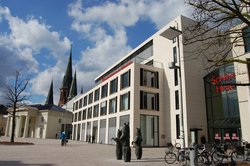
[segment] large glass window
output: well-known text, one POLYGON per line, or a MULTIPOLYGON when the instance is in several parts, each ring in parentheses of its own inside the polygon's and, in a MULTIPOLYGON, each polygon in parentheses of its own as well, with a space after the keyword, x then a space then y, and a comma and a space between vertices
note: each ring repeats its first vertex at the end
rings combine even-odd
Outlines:
POLYGON ((176 47, 173 47, 173 62, 176 63, 177 63, 177 54, 176 47))
POLYGON ((82 117, 80 116, 82 116, 81 111, 78 113, 78 121, 81 121, 82 117))
POLYGON ((87 106, 87 96, 85 96, 84 99, 83 106, 87 106))
POLYGON ((108 136, 108 143, 111 144, 115 144, 115 141, 111 138, 115 138, 116 136, 116 131, 117 133, 116 126, 116 118, 110 118, 109 121, 108 136))
POLYGON ((180 116, 178 115, 176 115, 176 138, 179 139, 180 139, 180 116))
POLYGON ((157 93, 152 93, 141 91, 140 92, 140 107, 141 109, 154 110, 159 110, 159 94, 157 93))
POLYGON ((101 103, 101 108, 100 113, 101 117, 102 115, 106 115, 107 113, 107 101, 105 101, 101 103))
POLYGON ((106 84, 102 86, 101 91, 101 98, 107 97, 108 93, 108 84, 106 84))
POLYGON ((77 100, 75 107, 76 105, 76 111, 79 107, 78 106, 79 102, 77 100))
POLYGON ((92 118, 92 107, 90 107, 89 109, 88 107, 88 112, 87 117, 88 119, 92 118))
POLYGON ((140 115, 140 124, 142 139, 143 139, 142 144, 144 146, 159 146, 159 118, 158 116, 146 115, 140 115))
POLYGON ((102 119, 101 121, 100 119, 100 126, 99 139, 99 143, 105 143, 106 135, 106 119, 102 119))
POLYGON ((110 94, 112 94, 116 92, 117 92, 118 86, 118 78, 116 78, 110 82, 110 94))
POLYGON ((235 77, 234 68, 233 64, 229 64, 221 67, 221 68, 214 71, 208 75, 204 79, 205 85, 207 113, 209 141, 214 141, 216 135, 218 135, 219 130, 221 135, 229 129, 231 131, 235 130, 239 130, 240 126, 240 120, 238 100, 237 91, 236 87, 232 84, 236 83, 235 77))
POLYGON ((116 113, 117 111, 117 97, 114 98, 109 100, 109 113, 116 113))
POLYGON ((141 81, 140 79, 141 86, 145 86, 158 88, 159 84, 158 86, 158 72, 151 71, 143 69, 139 69, 141 70, 141 74, 140 72, 141 76, 140 77, 141 81))
POLYGON ((243 29, 243 38, 244 42, 245 52, 250 52, 250 27, 247 27, 243 29))
POLYGON ((174 83, 176 87, 178 84, 178 70, 180 69, 174 69, 174 83))
POLYGON ((79 108, 82 108, 82 99, 80 99, 79 106, 79 108))
POLYGON ((99 100, 100 90, 99 88, 95 90, 94 97, 94 101, 98 101, 99 100))
POLYGON ((131 109, 130 108, 130 92, 127 93, 120 96, 120 110, 123 111, 131 109))
POLYGON ((86 118, 86 109, 84 109, 83 112, 82 120, 85 120, 86 118))
MULTIPOLYGON (((78 113, 75 113, 74 116, 74 122, 77 122, 77 119, 78 113)), ((42 118, 43 118, 43 117, 42 116, 42 118)))
POLYGON ((178 110, 179 108, 179 91, 177 89, 175 92, 175 109, 178 110))
POLYGON ((121 89, 125 88, 130 86, 130 69, 129 71, 121 75, 121 89))
POLYGON ((129 123, 130 121, 130 115, 123 115, 125 116, 120 116, 120 120, 119 125, 121 129, 124 125, 124 123, 129 123))
POLYGON ((93 117, 98 117, 99 113, 99 104, 98 104, 94 106, 93 117))
POLYGON ((93 92, 89 94, 89 100, 88 104, 91 104, 93 101, 93 92))

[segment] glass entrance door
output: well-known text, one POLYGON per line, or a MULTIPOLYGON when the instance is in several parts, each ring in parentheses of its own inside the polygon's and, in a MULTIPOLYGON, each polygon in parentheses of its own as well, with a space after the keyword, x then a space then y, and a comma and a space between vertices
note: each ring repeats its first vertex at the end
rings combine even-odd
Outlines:
POLYGON ((159 118, 158 116, 146 115, 141 115, 140 118, 140 125, 142 137, 143 140, 142 143, 143 146, 159 146, 159 118))

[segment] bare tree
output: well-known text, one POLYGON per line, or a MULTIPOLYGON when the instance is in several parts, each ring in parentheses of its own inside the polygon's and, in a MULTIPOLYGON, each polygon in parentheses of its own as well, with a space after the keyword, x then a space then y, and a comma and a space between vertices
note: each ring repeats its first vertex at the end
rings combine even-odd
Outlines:
MULTIPOLYGON (((200 55, 204 56, 207 60, 207 69, 233 62, 245 63, 249 63, 249 61, 240 60, 233 58, 231 54, 233 47, 243 45, 243 37, 242 28, 233 28, 238 25, 250 27, 250 0, 186 0, 186 3, 190 5, 194 9, 193 13, 193 17, 196 22, 191 26, 186 29, 184 29, 193 34, 188 37, 184 37, 184 43, 186 45, 199 42, 202 46, 198 50, 195 55, 201 56, 200 55)), ((250 36, 249 34, 245 36, 250 36)))
POLYGON ((16 115, 18 107, 22 105, 24 101, 28 99, 24 92, 29 82, 29 78, 23 76, 20 70, 16 70, 14 74, 12 76, 13 78, 9 80, 7 84, 6 85, 4 95, 5 100, 7 101, 9 106, 12 107, 12 110, 8 112, 12 115, 12 120, 11 137, 10 142, 14 142, 15 133, 16 121, 16 115))

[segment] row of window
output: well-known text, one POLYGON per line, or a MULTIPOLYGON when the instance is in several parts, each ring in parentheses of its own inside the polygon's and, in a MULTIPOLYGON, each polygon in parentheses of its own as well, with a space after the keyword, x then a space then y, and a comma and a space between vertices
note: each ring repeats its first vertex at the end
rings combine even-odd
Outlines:
MULTIPOLYGON (((93 103, 93 99, 95 103, 97 101, 101 98, 99 97, 104 98, 108 96, 108 83, 106 83, 106 84, 87 95, 82 98, 75 103, 74 102, 73 109, 74 110, 76 110, 93 103)), ((120 89, 122 89, 126 88, 130 86, 130 69, 129 71, 125 73, 120 76, 120 89)), ((116 93, 118 90, 118 77, 116 77, 116 78, 110 81, 110 85, 109 92, 110 95, 116 93)))
MULTIPOLYGON (((104 101, 99 104, 97 104, 92 107, 90 107, 79 112, 74 114, 74 122, 80 121, 83 120, 89 119, 100 116, 107 115, 107 109, 109 114, 116 113, 117 111, 117 97, 116 97, 109 100, 109 108, 107 102, 108 101, 104 101)), ((120 95, 120 111, 125 111, 130 109, 130 92, 120 95)))
MULTIPOLYGON (((87 95, 82 98, 75 103, 73 107, 75 111, 76 110, 86 106, 93 103, 93 99, 95 103, 97 101, 98 101, 100 97, 103 98, 107 97, 108 95, 108 83, 106 83, 106 84, 87 95), (101 96, 100 93, 101 92, 101 96)), ((140 85, 143 86, 155 88, 159 89, 159 73, 155 71, 151 71, 144 69, 141 68, 140 71, 140 85)), ((121 75, 120 88, 121 89, 123 89, 130 86, 130 69, 129 71, 121 75)), ((110 95, 116 93, 118 90, 118 77, 117 77, 109 82, 109 93, 110 95)), ((148 108, 151 109, 151 108, 152 107, 148 108)))

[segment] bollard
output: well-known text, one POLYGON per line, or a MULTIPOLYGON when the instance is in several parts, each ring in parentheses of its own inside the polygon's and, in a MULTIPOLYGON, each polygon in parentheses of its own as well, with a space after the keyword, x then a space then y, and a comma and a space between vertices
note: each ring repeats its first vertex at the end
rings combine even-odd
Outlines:
POLYGON ((190 166, 195 166, 195 160, 197 148, 198 147, 194 144, 196 143, 191 143, 190 148, 189 159, 190 157, 190 166))

